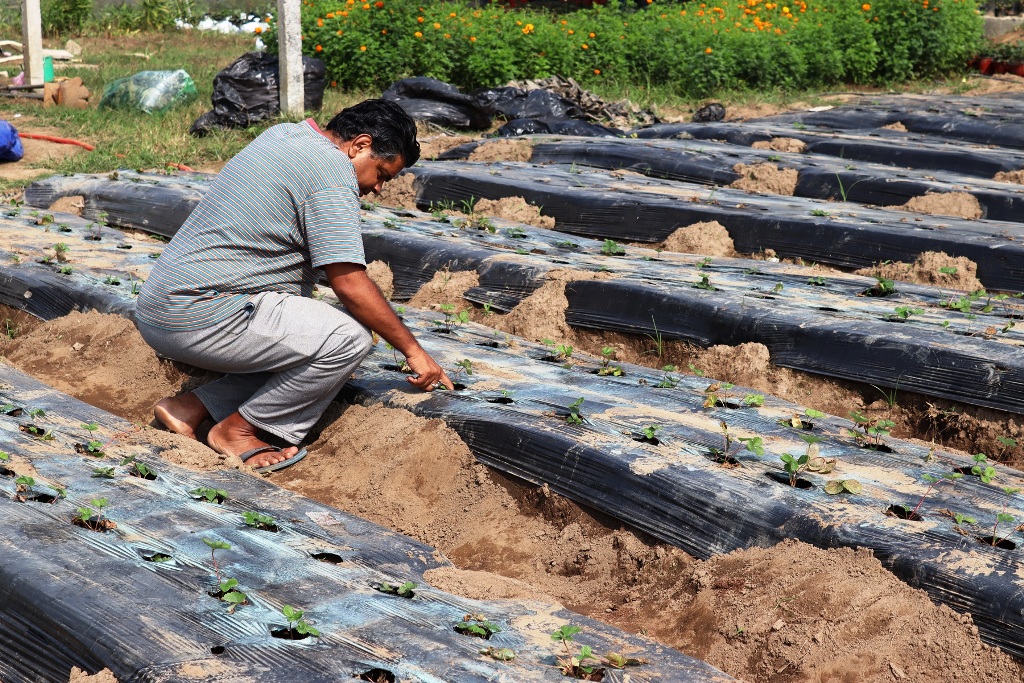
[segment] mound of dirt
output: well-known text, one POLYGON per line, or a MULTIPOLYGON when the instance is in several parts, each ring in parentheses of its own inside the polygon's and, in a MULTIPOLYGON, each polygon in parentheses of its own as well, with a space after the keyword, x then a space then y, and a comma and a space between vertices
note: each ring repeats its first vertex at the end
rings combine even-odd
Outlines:
POLYGON ((75 214, 73 215, 81 216, 84 209, 84 197, 79 195, 62 197, 58 199, 49 206, 49 211, 75 214))
POLYGON ((977 198, 967 192, 950 192, 948 193, 929 193, 925 195, 911 198, 906 204, 899 206, 889 206, 884 208, 934 215, 954 216, 974 220, 981 218, 983 212, 977 198))
POLYGON ((118 683, 117 679, 109 669, 104 669, 94 675, 90 675, 76 667, 72 667, 69 680, 69 683, 118 683))
POLYGON ((881 127, 882 129, 891 130, 902 132, 907 132, 907 128, 902 123, 897 121, 893 123, 885 125, 881 127))
POLYGON ((500 161, 522 162, 531 161, 533 144, 530 140, 510 138, 501 138, 493 141, 485 142, 474 149, 469 156, 469 161, 483 162, 500 161))
POLYGON ((186 377, 169 363, 159 361, 155 353, 141 338, 131 321, 122 316, 74 312, 65 317, 40 324, 26 334, 5 343, 2 350, 8 361, 17 368, 43 380, 55 388, 86 402, 135 422, 148 423, 152 418, 153 407, 157 400, 177 393, 186 377))
POLYGON ((977 264, 966 257, 953 257, 943 252, 922 252, 912 264, 901 262, 891 262, 857 270, 855 274, 873 277, 877 276, 894 280, 929 285, 933 285, 971 292, 985 288, 976 276, 977 264))
POLYGON ((548 339, 564 343, 572 343, 576 335, 565 321, 565 312, 568 306, 565 290, 566 283, 579 280, 602 279, 614 277, 608 273, 567 269, 553 269, 547 273, 548 281, 528 297, 521 301, 512 311, 496 320, 493 326, 500 330, 536 341, 548 339))
POLYGON ((481 214, 552 230, 555 226, 555 218, 548 216, 542 216, 539 207, 529 204, 523 197, 507 197, 496 200, 482 199, 477 201, 473 208, 474 213, 481 214))
POLYGON ((464 307, 462 296, 467 290, 479 285, 479 278, 476 271, 458 271, 454 272, 444 269, 436 272, 431 280, 422 286, 408 302, 410 306, 422 308, 438 308, 442 305, 449 304, 455 306, 456 312, 464 307))
POLYGON ((389 266, 382 261, 377 260, 367 264, 367 275, 377 286, 381 291, 385 298, 390 299, 394 291, 394 281, 393 274, 389 266))
POLYGON ((766 193, 793 196, 798 178, 798 172, 794 169, 779 169, 776 163, 766 163, 746 165, 741 163, 734 165, 733 170, 742 176, 731 184, 730 187, 756 193, 766 193))
POLYGON ((419 141, 420 147, 420 158, 426 160, 434 160, 440 155, 449 150, 460 145, 474 141, 472 137, 457 135, 438 135, 433 137, 427 138, 419 141))
POLYGON ((377 196, 375 201, 385 206, 412 209, 416 209, 417 192, 415 186, 415 175, 411 172, 405 172, 383 185, 381 193, 377 196))
POLYGON ((806 143, 794 138, 778 137, 768 141, 757 141, 752 144, 752 148, 766 150, 794 153, 802 153, 806 148, 806 143))
POLYGON ((726 228, 716 221, 701 222, 677 229, 664 241, 660 248, 668 251, 703 255, 710 256, 732 256, 736 255, 733 241, 726 228))
POLYGON ((994 180, 1001 182, 1020 184, 1024 184, 1024 170, 1014 170, 1016 171, 1004 172, 1000 172, 995 175, 994 180))

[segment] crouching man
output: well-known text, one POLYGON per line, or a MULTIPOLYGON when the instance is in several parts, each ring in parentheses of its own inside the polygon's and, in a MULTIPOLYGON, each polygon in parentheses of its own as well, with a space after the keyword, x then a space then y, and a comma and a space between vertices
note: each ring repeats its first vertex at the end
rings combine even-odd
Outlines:
POLYGON ((442 385, 452 389, 452 382, 398 318, 366 272, 360 229, 360 195, 381 191, 382 185, 420 157, 414 123, 399 106, 383 100, 368 100, 339 112, 322 131, 312 120, 271 126, 224 166, 207 194, 162 253, 138 297, 135 323, 143 337, 161 356, 226 375, 191 392, 161 400, 155 407, 155 419, 172 431, 194 439, 201 424, 209 418, 216 422, 206 438, 209 446, 220 453, 236 456, 259 471, 278 470, 305 457, 301 442, 372 347, 371 329, 404 354, 413 373, 409 383, 428 392, 442 385), (345 309, 310 298, 321 272, 345 309), (281 448, 266 443, 269 434, 289 445, 281 448))

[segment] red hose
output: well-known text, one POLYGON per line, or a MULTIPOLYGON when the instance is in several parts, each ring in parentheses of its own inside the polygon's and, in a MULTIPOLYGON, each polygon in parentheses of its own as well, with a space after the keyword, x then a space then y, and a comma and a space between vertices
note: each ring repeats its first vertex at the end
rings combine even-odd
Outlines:
POLYGON ((18 133, 19 137, 22 138, 47 141, 62 144, 68 144, 80 146, 88 151, 93 151, 95 147, 87 143, 72 139, 63 138, 46 135, 30 133, 18 133))
POLYGON ((185 172, 194 172, 194 169, 186 165, 178 163, 168 162, 166 166, 174 168, 177 170, 185 172))

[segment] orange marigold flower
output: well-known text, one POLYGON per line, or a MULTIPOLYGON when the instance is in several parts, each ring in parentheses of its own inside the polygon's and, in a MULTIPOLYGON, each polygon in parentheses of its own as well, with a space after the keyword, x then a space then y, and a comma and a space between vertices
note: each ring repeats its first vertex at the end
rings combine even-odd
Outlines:
POLYGON ((574 34, 574 30, 570 29, 569 28, 568 33, 569 35, 573 35, 574 34))
POLYGON ((347 11, 343 11, 339 13, 342 15, 340 16, 346 17, 348 16, 348 12, 347 11))
POLYGON ((322 18, 318 18, 317 21, 317 25, 320 27, 322 27, 324 23, 323 19, 322 18))
POLYGON ((871 10, 871 5, 866 3, 861 5, 861 10, 866 12, 871 10))
POLYGON ((417 31, 413 35, 417 38, 422 38, 423 34, 421 32, 417 31))
POLYGON ((270 23, 271 21, 271 17, 266 17, 264 20, 265 23, 270 23))
POLYGON ((386 35, 387 33, 387 29, 382 29, 381 33, 382 35, 386 35))
POLYGON ((562 25, 567 25, 567 21, 565 20, 561 20, 560 23, 562 25))
POLYGON ((335 16, 333 12, 326 14, 326 18, 330 19, 335 17, 333 16, 335 16))
POLYGON ((478 39, 474 36, 472 36, 468 39, 472 42, 476 42, 477 40, 478 39))
POLYGON ((365 51, 367 50, 367 46, 363 45, 361 46, 360 47, 360 51, 366 52, 365 51))
POLYGON ((599 69, 594 69, 593 72, 595 75, 599 75, 601 74, 601 70, 599 69))
POLYGON ((585 50, 589 49, 589 46, 585 43, 584 42, 581 46, 581 48, 585 50))
POLYGON ((336 81, 332 81, 331 83, 331 87, 333 88, 337 87, 337 83, 336 81))
POLYGON ((436 22, 433 25, 434 29, 439 29, 441 28, 441 24, 436 22))
POLYGON ((449 18, 456 18, 457 16, 458 15, 454 12, 453 12, 449 14, 449 18))
POLYGON ((384 4, 383 0, 378 0, 378 1, 374 3, 374 6, 379 9, 383 8, 384 4))
POLYGON ((261 34, 263 30, 261 26, 260 28, 259 26, 255 28, 254 31, 257 34, 261 34))
POLYGON ((314 49, 316 52, 320 52, 323 50, 322 46, 318 44, 319 45, 316 45, 314 49))
POLYGON ((420 23, 424 23, 425 20, 423 16, 419 16, 417 19, 417 22, 420 23))
POLYGON ((364 3, 361 7, 365 10, 369 10, 370 9, 370 5, 368 3, 364 3))
POLYGON ((705 50, 706 55, 707 54, 711 54, 713 53, 713 49, 711 47, 707 47, 705 50))
POLYGON ((595 38, 595 34, 596 33, 592 32, 587 36, 590 38, 595 38))
POLYGON ((445 33, 444 36, 445 39, 449 39, 451 38, 451 34, 447 33, 445 33))

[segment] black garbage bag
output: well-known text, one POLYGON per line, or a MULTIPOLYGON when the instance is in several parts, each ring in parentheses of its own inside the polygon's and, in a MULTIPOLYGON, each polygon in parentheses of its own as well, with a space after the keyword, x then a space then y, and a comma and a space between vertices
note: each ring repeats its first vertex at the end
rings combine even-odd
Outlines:
MULTIPOLYGON (((196 137, 208 134, 214 128, 242 128, 278 115, 280 111, 279 100, 279 61, 276 55, 253 52, 244 55, 216 75, 213 82, 212 111, 201 116, 191 126, 189 132, 196 137)), ((304 106, 307 111, 321 110, 326 82, 326 71, 324 63, 319 59, 303 56, 304 94, 304 106)))
POLYGON ((622 130, 577 120, 548 117, 540 118, 518 119, 510 121, 498 129, 495 133, 495 137, 509 137, 533 134, 552 134, 591 137, 613 137, 625 135, 622 130))
POLYGON ((707 122, 717 122, 723 120, 726 114, 725 107, 720 103, 714 102, 702 107, 695 112, 692 117, 692 122, 696 122, 700 123, 707 122))
POLYGON ((493 112, 502 115, 506 120, 546 118, 584 118, 584 113, 574 102, 555 93, 545 90, 534 90, 528 91, 513 87, 497 87, 477 90, 473 92, 473 96, 478 104, 489 109, 493 112))
POLYGON ((486 129, 490 127, 492 119, 491 111, 479 105, 474 98, 459 91, 455 86, 436 79, 425 77, 414 77, 397 81, 382 93, 382 98, 396 102, 414 119, 452 128, 486 129))

